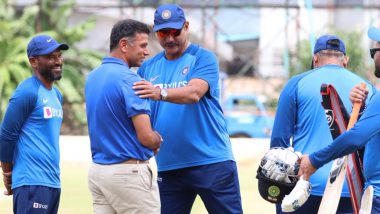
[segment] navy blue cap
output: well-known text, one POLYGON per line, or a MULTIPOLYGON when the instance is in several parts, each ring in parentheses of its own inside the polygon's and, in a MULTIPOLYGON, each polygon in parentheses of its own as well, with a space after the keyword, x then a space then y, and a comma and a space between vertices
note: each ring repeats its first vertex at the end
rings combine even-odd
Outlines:
POLYGON ((371 27, 370 27, 368 31, 368 37, 373 40, 379 42, 380 42, 380 30, 379 28, 371 27))
POLYGON ((46 35, 39 35, 32 38, 27 47, 27 53, 28 57, 32 57, 36 56, 45 55, 51 53, 57 49, 64 50, 68 50, 69 46, 66 44, 61 44, 59 43, 54 39, 50 36, 46 35))
POLYGON ((173 4, 163 4, 156 9, 154 16, 154 24, 153 31, 156 32, 162 29, 168 28, 177 29, 181 29, 183 26, 186 20, 185 15, 183 10, 179 5, 173 4))
POLYGON ((333 35, 326 35, 319 37, 315 45, 314 50, 314 54, 318 53, 319 51, 326 50, 334 50, 342 52, 345 56, 346 54, 345 45, 343 41, 338 37, 333 35))

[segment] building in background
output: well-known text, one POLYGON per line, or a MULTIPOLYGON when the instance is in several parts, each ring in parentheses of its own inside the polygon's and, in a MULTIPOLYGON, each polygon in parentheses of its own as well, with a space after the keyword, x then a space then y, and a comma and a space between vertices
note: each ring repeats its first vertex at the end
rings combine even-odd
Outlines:
MULTIPOLYGON (((279 85, 270 80, 274 78, 288 79, 289 73, 289 52, 298 54, 296 45, 302 40, 309 40, 312 48, 316 37, 329 32, 332 27, 346 31, 358 31, 364 34, 369 26, 380 26, 380 1, 376 0, 230 0, 182 0, 177 2, 184 8, 191 25, 190 31, 191 41, 198 43, 207 48, 212 50, 218 55, 221 69, 230 75, 241 76, 250 76, 261 80, 258 87, 242 85, 241 82, 228 84, 234 93, 240 90, 246 93, 267 93, 278 90, 279 85)), ((97 26, 88 32, 87 39, 78 45, 100 51, 106 55, 108 51, 109 39, 107 33, 118 19, 131 18, 153 25, 154 10, 159 4, 167 2, 163 0, 76 0, 75 12, 67 22, 75 24, 89 17, 95 17, 97 26)), ((151 56, 162 50, 156 40, 151 33, 150 42, 151 56)), ((39 3, 39 0, 14 0, 15 5, 22 7, 39 3)), ((361 41, 363 47, 369 47, 369 42, 366 38, 361 41)), ((66 0, 57 0, 57 4, 66 0)))
MULTIPOLYGON (((380 1, 376 0, 235 0, 182 0, 177 2, 184 8, 191 25, 191 40, 200 43, 205 47, 216 52, 220 60, 221 68, 230 74, 238 74, 246 76, 267 77, 287 77, 289 66, 289 51, 295 51, 298 42, 305 39, 309 40, 312 48, 316 36, 327 33, 330 27, 347 31, 360 31, 364 34, 369 25, 380 25, 380 1)), ((168 2, 163 0, 76 0, 76 7, 74 15, 67 21, 75 23, 94 15, 97 21, 95 28, 90 31, 86 40, 79 45, 107 53, 108 35, 106 34, 117 20, 124 18, 132 18, 153 25, 153 17, 155 8, 160 4, 168 2)), ((152 33, 150 47, 153 54, 161 50, 152 33)), ((38 0, 15 0, 16 4, 22 6, 36 4, 38 0)), ((364 40, 362 45, 368 47, 368 41, 364 40)))

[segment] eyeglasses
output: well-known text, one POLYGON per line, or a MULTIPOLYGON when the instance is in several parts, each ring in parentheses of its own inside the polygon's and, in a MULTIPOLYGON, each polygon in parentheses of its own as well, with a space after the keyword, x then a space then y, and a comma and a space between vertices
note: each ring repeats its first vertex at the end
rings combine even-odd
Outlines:
POLYGON ((169 36, 169 35, 173 37, 176 37, 180 35, 182 30, 183 29, 167 29, 165 30, 161 30, 157 31, 157 35, 162 38, 165 37, 169 36))
POLYGON ((379 51, 380 51, 380 48, 371 48, 370 51, 371 58, 373 59, 376 52, 379 51))

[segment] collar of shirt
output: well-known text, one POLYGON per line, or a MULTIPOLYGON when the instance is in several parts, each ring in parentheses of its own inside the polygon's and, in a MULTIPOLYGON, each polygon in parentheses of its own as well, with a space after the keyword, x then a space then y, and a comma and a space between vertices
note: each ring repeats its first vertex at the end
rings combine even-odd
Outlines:
POLYGON ((127 66, 129 68, 128 64, 124 61, 118 58, 110 57, 104 57, 102 61, 102 64, 111 63, 119 64, 125 66, 127 66))

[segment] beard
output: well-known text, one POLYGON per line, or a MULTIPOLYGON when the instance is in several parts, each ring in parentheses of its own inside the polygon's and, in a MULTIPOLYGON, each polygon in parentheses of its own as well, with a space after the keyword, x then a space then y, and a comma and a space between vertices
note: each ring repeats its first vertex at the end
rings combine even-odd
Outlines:
POLYGON ((380 62, 378 63, 375 62, 375 72, 374 73, 377 78, 380 78, 380 62))
POLYGON ((41 76, 42 76, 47 80, 51 82, 54 82, 56 80, 60 80, 62 77, 62 73, 60 72, 57 74, 55 74, 53 70, 48 68, 43 68, 45 69, 40 69, 40 72, 41 76))

